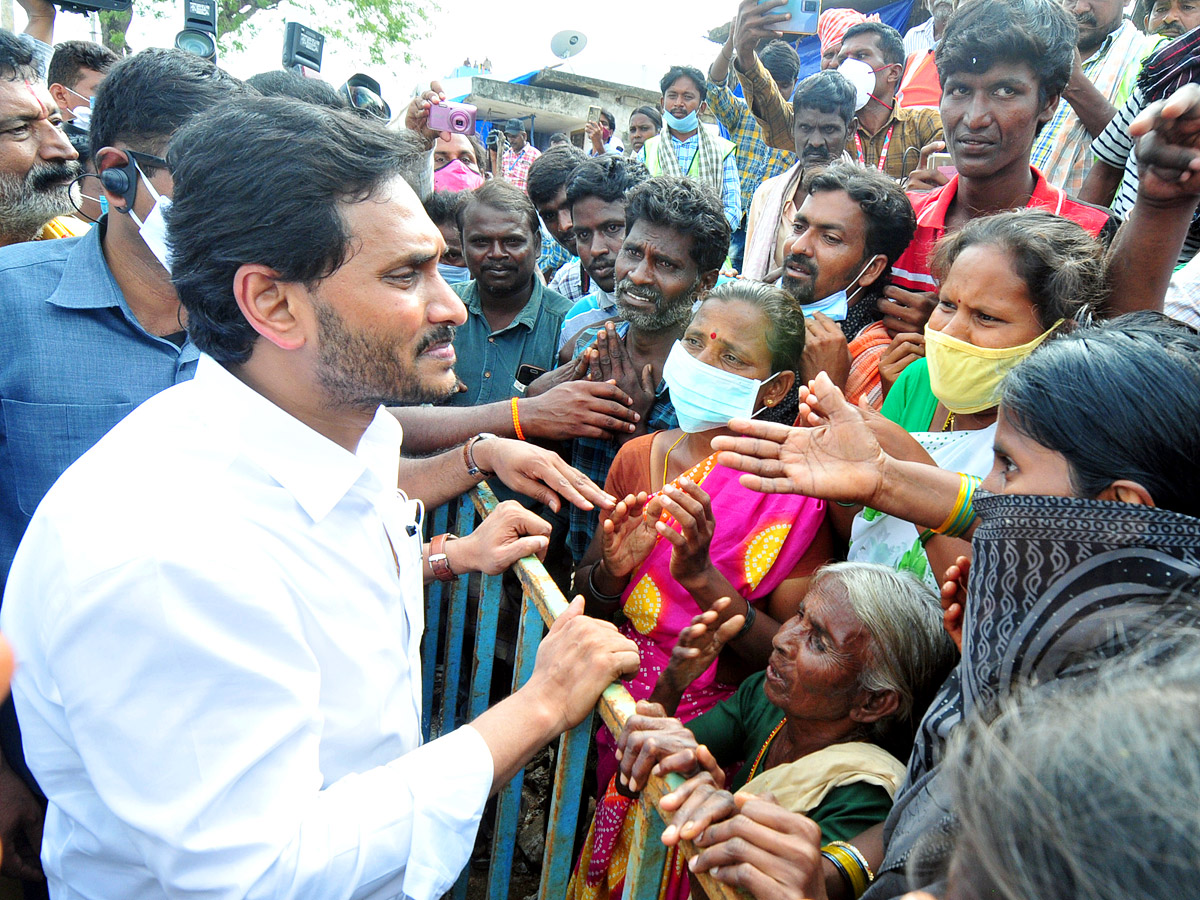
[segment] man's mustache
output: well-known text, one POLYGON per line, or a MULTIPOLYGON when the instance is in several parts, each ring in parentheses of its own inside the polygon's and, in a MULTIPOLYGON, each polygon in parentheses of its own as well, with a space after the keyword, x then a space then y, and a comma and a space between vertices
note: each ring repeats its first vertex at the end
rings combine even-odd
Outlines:
POLYGON ((83 166, 77 161, 40 163, 31 168, 27 177, 28 184, 36 192, 43 193, 58 188, 64 187, 71 181, 83 174, 83 166))
POLYGON ((433 346, 445 343, 452 343, 455 333, 455 326, 443 325, 435 328, 428 333, 421 341, 418 345, 416 352, 418 355, 433 346))

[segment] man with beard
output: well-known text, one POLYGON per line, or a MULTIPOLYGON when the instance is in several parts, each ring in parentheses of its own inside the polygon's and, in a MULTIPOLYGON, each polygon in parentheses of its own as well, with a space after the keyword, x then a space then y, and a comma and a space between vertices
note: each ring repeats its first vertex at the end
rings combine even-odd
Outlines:
MULTIPOLYGON (((1129 125, 1152 102, 1163 99, 1178 85, 1200 82, 1200 32, 1193 32, 1200 24, 1200 5, 1186 0, 1155 0, 1146 19, 1147 32, 1171 39, 1147 57, 1129 98, 1092 144, 1095 161, 1080 191, 1081 200, 1111 207, 1114 214, 1123 220, 1128 217, 1136 201, 1138 186, 1138 162, 1133 152, 1135 139, 1130 135, 1129 125)), ((1183 264, 1194 258, 1200 247, 1200 223, 1193 222, 1176 263, 1183 264)))
POLYGON ((853 86, 836 71, 821 71, 803 80, 797 88, 792 102, 793 134, 797 162, 787 171, 767 180, 755 192, 748 217, 746 250, 741 272, 746 278, 775 282, 783 262, 783 246, 791 234, 796 208, 805 196, 803 182, 806 174, 837 159, 850 160, 844 148, 847 136, 853 130, 855 94, 853 86))
POLYGON ((452 405, 473 406, 517 397, 534 377, 554 367, 562 322, 572 303, 543 285, 535 275, 541 239, 537 212, 529 197, 509 184, 495 179, 466 196, 457 213, 465 258, 473 280, 454 287, 467 306, 467 320, 454 334, 454 350, 460 361, 455 370, 465 387, 448 399, 452 405))
POLYGON ((77 152, 62 131, 62 117, 56 103, 39 79, 30 45, 9 31, 0 29, 0 247, 43 238, 63 237, 87 232, 86 224, 65 215, 73 209, 68 194, 70 183, 82 173, 77 152))
MULTIPOLYGON (((147 899, 188 894, 250 898, 346 896, 435 900, 450 888, 468 859, 484 804, 546 742, 584 718, 609 682, 638 666, 637 649, 611 627, 583 616, 579 601, 550 629, 527 685, 470 724, 422 748, 419 665, 424 583, 478 569, 493 572, 545 547, 544 523, 513 504, 497 510, 469 537, 422 544, 420 504, 397 491, 402 429, 380 404, 437 399, 455 388, 450 331, 467 316, 462 303, 436 274, 442 240, 402 176, 403 144, 381 127, 289 99, 234 99, 182 129, 167 152, 176 187, 170 226, 174 276, 201 359, 194 379, 147 401, 84 456, 45 496, 14 565, 3 624, 23 662, 15 695, 33 765, 51 799, 42 853, 54 897, 147 899), (270 223, 304 221, 304 238, 270 223), (287 144, 294 157, 278 166, 277 149, 287 144)), ((477 483, 467 466, 502 461, 506 450, 483 456, 493 439, 420 463, 424 498, 477 483)))
POLYGON ((626 235, 626 197, 631 190, 648 179, 649 174, 645 167, 633 160, 611 155, 589 160, 575 170, 566 186, 566 197, 580 261, 595 287, 591 294, 575 303, 568 312, 560 333, 559 361, 564 364, 575 357, 575 340, 584 329, 606 320, 619 318, 615 292, 615 265, 626 235))
POLYGON ((577 257, 569 207, 566 200, 566 183, 572 171, 588 158, 581 150, 569 144, 561 147, 553 147, 536 159, 530 167, 526 191, 538 212, 542 225, 542 247, 537 266, 551 279, 549 283, 550 289, 572 301, 587 295, 591 289, 590 281, 577 257))
POLYGON ((1077 47, 1071 74, 1052 117, 1036 138, 1030 163, 1045 176, 1048 182, 1073 195, 1079 194, 1092 163, 1090 140, 1098 136, 1111 121, 1116 111, 1129 97, 1143 59, 1160 39, 1142 33, 1124 14, 1124 0, 1062 0, 1062 5, 1074 18, 1078 27, 1077 47))
MULTIPOLYGON (((639 434, 678 426, 661 370, 673 345, 683 334, 695 302, 714 286, 730 242, 730 229, 717 195, 705 186, 686 178, 664 176, 650 179, 628 193, 625 203, 626 234, 613 263, 616 308, 622 321, 586 328, 575 342, 576 354, 582 354, 595 340, 587 377, 595 381, 612 381, 630 397, 639 416, 636 430, 612 439, 578 438, 572 443, 571 464, 602 484, 621 444, 639 434)), ((598 512, 572 509, 567 540, 574 561, 580 560, 598 524, 598 512)))
POLYGON ((807 329, 802 380, 807 382, 824 370, 854 403, 864 398, 875 408, 881 407, 886 386, 881 383, 880 363, 889 354, 907 355, 921 336, 907 335, 893 339, 882 320, 878 296, 890 277, 892 263, 905 251, 917 227, 910 203, 894 180, 879 171, 841 161, 814 175, 806 186, 806 195, 794 217, 793 228, 783 247, 784 263, 781 285, 805 310, 807 329))

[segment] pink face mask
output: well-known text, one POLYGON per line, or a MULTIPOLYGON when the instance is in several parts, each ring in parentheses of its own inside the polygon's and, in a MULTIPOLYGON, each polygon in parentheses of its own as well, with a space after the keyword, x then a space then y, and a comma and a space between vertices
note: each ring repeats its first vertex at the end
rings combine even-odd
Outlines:
POLYGON ((436 191, 451 191, 455 192, 474 189, 483 184, 485 180, 483 176, 460 160, 454 160, 434 172, 434 185, 436 191))

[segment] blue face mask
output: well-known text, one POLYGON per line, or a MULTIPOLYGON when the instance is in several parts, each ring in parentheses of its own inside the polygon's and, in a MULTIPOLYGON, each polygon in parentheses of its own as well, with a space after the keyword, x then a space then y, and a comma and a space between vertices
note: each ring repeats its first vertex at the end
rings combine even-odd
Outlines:
POLYGON ((437 265, 438 272, 448 284, 452 285, 468 282, 471 278, 469 271, 466 267, 458 267, 439 262, 437 265))
MULTIPOLYGON (((850 297, 844 288, 818 301, 802 306, 804 315, 811 318, 815 313, 821 313, 836 323, 846 319, 850 302, 850 297)), ((875 257, 871 258, 850 284, 856 284, 861 277, 874 261, 875 257)), ((860 288, 855 286, 855 294, 860 288)))
POLYGON ((755 406, 762 386, 771 381, 775 375, 763 381, 743 377, 708 365, 695 358, 677 341, 670 352, 663 369, 663 378, 669 389, 671 402, 682 430, 690 434, 725 427, 732 418, 752 418, 757 412, 755 406))
POLYGON ((682 133, 686 133, 698 130, 699 126, 698 113, 694 110, 682 118, 678 118, 668 111, 664 110, 663 115, 664 123, 673 130, 682 133))

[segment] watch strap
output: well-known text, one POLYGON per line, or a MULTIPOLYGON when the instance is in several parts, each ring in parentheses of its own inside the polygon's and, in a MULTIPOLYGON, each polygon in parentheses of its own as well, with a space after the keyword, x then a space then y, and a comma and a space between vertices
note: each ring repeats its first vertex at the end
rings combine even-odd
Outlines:
POLYGON ((432 538, 430 544, 429 563, 435 577, 440 581, 446 582, 451 581, 456 577, 450 566, 445 550, 447 541, 455 536, 446 533, 442 533, 432 538))

